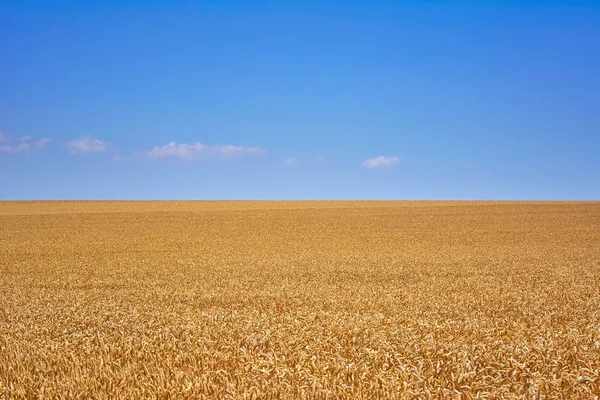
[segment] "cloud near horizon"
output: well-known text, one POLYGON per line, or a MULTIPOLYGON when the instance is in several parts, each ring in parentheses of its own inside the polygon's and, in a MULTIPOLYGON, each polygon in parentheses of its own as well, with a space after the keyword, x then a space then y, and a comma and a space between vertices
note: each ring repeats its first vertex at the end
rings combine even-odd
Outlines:
POLYGON ((321 155, 318 155, 314 157, 313 160, 315 163, 322 164, 327 162, 327 158, 321 155))
POLYGON ((35 145, 38 150, 40 150, 44 148, 49 144, 51 140, 47 138, 43 138, 35 142, 35 145))
POLYGON ((41 150, 48 145, 51 139, 44 138, 39 140, 33 141, 30 136, 24 136, 17 140, 13 140, 7 136, 0 132, 0 153, 13 154, 20 154, 29 153, 33 149, 37 150, 41 150))
POLYGON ((399 163, 400 159, 396 156, 376 156, 378 157, 371 158, 363 161, 362 166, 370 169, 379 168, 387 168, 399 163))
POLYGON ((69 149, 70 153, 74 155, 76 154, 93 153, 100 153, 105 151, 109 148, 109 143, 99 139, 95 139, 90 136, 86 136, 70 141, 66 144, 69 149))
POLYGON ((299 159, 295 157, 288 157, 281 160, 280 165, 286 167, 293 167, 298 165, 299 161, 299 159))
POLYGON ((206 145, 198 142, 194 143, 184 143, 178 144, 175 142, 171 142, 163 146, 157 146, 145 153, 146 157, 152 160, 175 158, 183 160, 189 160, 201 158, 230 158, 247 155, 254 156, 262 155, 266 153, 266 149, 261 147, 249 147, 229 145, 206 145))

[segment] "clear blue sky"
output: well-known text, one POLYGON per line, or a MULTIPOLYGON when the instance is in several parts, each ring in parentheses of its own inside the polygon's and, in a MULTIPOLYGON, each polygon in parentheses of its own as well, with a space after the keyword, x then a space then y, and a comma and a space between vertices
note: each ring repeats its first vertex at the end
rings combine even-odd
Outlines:
POLYGON ((277 1, 2 1, 0 12, 0 199, 600 199, 600 1, 277 1))

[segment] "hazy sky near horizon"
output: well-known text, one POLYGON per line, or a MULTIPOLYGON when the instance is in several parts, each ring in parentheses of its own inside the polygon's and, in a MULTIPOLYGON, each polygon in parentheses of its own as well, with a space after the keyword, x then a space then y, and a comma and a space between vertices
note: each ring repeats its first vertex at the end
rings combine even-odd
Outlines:
POLYGON ((161 1, 2 1, 0 8, 0 199, 583 199, 600 199, 600 1, 161 1))

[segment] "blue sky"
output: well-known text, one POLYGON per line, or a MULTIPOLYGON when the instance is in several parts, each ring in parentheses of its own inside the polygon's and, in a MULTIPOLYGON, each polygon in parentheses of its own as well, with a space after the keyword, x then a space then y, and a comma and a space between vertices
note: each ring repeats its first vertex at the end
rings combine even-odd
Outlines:
POLYGON ((312 1, 292 2, 232 1, 5 1, 0 2, 0 199, 597 199, 600 195, 600 1, 312 1))

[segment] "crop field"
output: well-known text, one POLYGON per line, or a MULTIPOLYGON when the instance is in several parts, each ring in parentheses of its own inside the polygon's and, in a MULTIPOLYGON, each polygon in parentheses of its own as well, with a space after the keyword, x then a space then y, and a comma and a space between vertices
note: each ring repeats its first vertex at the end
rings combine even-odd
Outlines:
POLYGON ((276 399, 400 398, 592 399, 600 397, 600 202, 261 202, 0 202, 0 399, 67 398, 163 398, 276 399))

